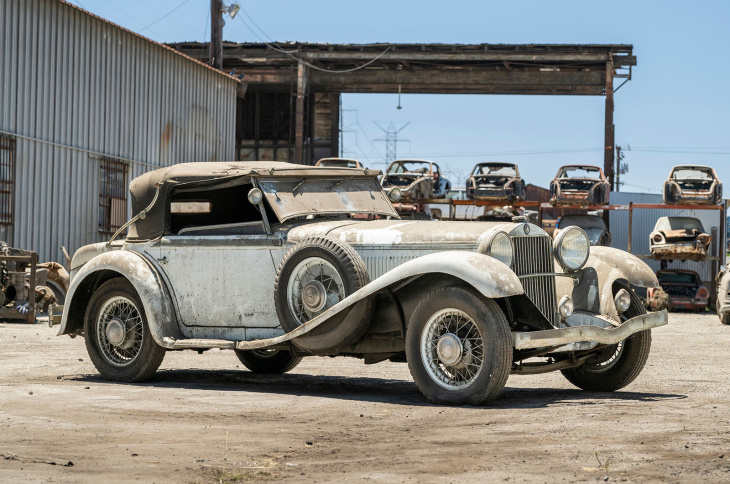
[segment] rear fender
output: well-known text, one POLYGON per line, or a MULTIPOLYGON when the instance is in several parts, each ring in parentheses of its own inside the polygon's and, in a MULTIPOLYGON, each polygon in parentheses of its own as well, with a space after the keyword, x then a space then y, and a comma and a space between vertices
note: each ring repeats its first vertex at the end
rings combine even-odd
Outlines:
POLYGON ((72 280, 66 300, 59 335, 68 334, 79 334, 83 329, 85 313, 93 293, 102 283, 114 277, 124 277, 134 286, 141 300, 152 336, 160 346, 166 347, 164 337, 182 338, 177 323, 170 295, 159 274, 148 260, 138 253, 125 250, 113 250, 95 257, 81 267, 72 280))

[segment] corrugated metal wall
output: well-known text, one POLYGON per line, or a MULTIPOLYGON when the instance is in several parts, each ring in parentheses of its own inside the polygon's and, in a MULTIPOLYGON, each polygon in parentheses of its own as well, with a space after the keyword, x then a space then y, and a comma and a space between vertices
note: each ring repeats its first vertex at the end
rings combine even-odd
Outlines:
MULTIPOLYGON (((712 228, 717 228, 719 247, 725 247, 725 227, 720 210, 687 210, 665 209, 634 209, 633 213, 632 228, 632 253, 646 255, 650 254, 649 235, 654 228, 658 218, 666 216, 684 216, 698 218, 708 234, 712 234, 712 228)), ((612 237, 612 246, 622 250, 628 250, 628 226, 629 216, 628 211, 620 210, 610 211, 610 229, 612 237)), ((635 203, 662 204, 662 196, 654 194, 619 192, 612 192, 610 199, 611 205, 627 205, 631 202, 635 203)), ((711 261, 674 261, 668 264, 668 268, 695 270, 704 282, 713 281, 716 274, 711 261)), ((660 269, 660 262, 649 259, 644 259, 655 271, 660 269)))
POLYGON ((106 156, 129 162, 129 180, 156 167, 182 162, 234 159, 237 81, 149 40, 143 38, 58 0, 0 0, 0 131, 16 134, 14 193, 14 218, 12 226, 0 226, 0 239, 15 247, 38 251, 41 260, 62 260, 60 246, 66 246, 71 252, 83 245, 108 238, 98 231, 99 176, 100 156, 106 156))

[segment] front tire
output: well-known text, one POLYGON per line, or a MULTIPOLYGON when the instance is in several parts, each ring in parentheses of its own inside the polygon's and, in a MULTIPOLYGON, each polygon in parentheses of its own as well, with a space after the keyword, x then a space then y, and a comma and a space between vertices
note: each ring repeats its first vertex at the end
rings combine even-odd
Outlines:
POLYGON ((294 357, 288 350, 265 349, 261 350, 234 350, 236 355, 242 364, 253 373, 266 374, 282 374, 291 370, 301 362, 302 357, 294 357))
POLYGON ((85 316, 84 331, 86 347, 91 360, 104 379, 122 382, 140 382, 150 379, 162 362, 166 350, 155 343, 151 335, 142 303, 135 289, 129 281, 123 278, 114 278, 101 285, 92 296, 85 316))
MULTIPOLYGON (((581 366, 561 371, 567 380, 576 386, 586 391, 612 392, 625 387, 637 378, 645 365, 649 355, 651 346, 651 330, 644 330, 615 345, 608 346, 595 357, 588 360, 581 366)), ((624 314, 627 319, 648 313, 636 294, 626 285, 618 283, 614 285, 616 291, 623 288, 630 292, 631 298, 631 306, 624 314)))
POLYGON ((425 397, 435 403, 482 405, 492 401, 499 396, 511 371, 512 359, 512 344, 509 325, 503 313, 494 301, 485 299, 468 288, 460 287, 443 287, 425 295, 415 309, 406 334, 406 353, 409 369, 416 384, 425 397))

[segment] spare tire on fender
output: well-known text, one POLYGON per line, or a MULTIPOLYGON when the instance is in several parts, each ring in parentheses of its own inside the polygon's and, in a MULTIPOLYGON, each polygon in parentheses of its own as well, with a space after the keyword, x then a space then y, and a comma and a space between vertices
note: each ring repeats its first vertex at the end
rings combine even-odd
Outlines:
MULTIPOLYGON (((347 243, 327 237, 311 237, 298 243, 287 252, 278 267, 274 290, 275 305, 278 317, 284 330, 288 332, 313 319, 370 282, 366 266, 359 254, 347 243)), ((374 310, 374 297, 368 297, 352 305, 308 333, 294 338, 291 342, 299 348, 312 354, 335 354, 354 343, 363 335, 371 320, 374 310)))

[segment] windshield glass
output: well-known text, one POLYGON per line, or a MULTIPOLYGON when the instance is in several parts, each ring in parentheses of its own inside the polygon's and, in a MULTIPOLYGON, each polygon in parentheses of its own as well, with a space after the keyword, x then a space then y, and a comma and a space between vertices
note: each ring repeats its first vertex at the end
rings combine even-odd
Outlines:
POLYGON ((561 170, 560 178, 587 178, 600 179, 600 172, 598 169, 590 167, 569 167, 561 170))
POLYGON ((376 214, 397 217, 397 214, 375 177, 338 179, 327 177, 311 177, 309 178, 293 178, 259 179, 259 185, 271 207, 281 222, 294 217, 313 215, 362 214, 376 214))
POLYGON ((316 166, 327 167, 335 167, 354 168, 358 168, 359 164, 356 160, 342 159, 323 159, 318 162, 316 166))
POLYGON ((704 230, 702 224, 698 219, 690 217, 666 217, 658 219, 655 230, 662 231, 671 230, 696 229, 703 232, 704 230))
POLYGON ((713 178, 710 169, 676 169, 673 173, 672 177, 676 180, 688 179, 705 180, 710 180, 713 178))
POLYGON ((447 193, 446 197, 447 199, 460 200, 465 200, 467 199, 466 194, 466 190, 464 189, 453 189, 447 193))
POLYGON ((514 166, 494 165, 479 165, 476 170, 474 174, 477 175, 484 175, 501 176, 514 177, 518 176, 517 170, 514 166))
POLYGON ((698 276, 694 273, 676 272, 660 272, 657 274, 660 284, 667 283, 690 284, 699 284, 698 276))
POLYGON ((388 170, 388 174, 397 174, 409 172, 413 172, 417 173, 426 174, 430 173, 430 162, 412 161, 399 161, 393 163, 388 170))

